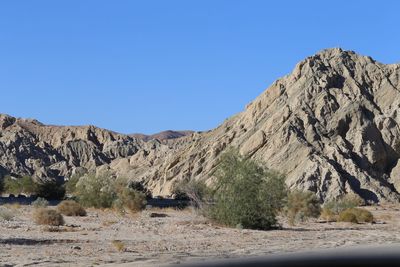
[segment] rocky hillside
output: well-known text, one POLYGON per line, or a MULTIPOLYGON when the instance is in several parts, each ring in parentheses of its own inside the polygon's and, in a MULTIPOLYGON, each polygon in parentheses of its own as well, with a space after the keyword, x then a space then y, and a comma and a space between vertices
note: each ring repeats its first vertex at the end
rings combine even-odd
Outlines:
POLYGON ((102 167, 106 169, 111 162, 116 159, 129 157, 144 149, 157 151, 159 147, 164 146, 156 142, 152 143, 147 143, 141 140, 128 136, 91 126, 72 127, 62 126, 47 126, 35 120, 23 119, 18 119, 4 114, 0 114, 0 174, 10 174, 16 177, 23 175, 31 175, 38 179, 57 178, 69 177, 75 174, 81 174, 91 171, 95 171, 102 167))
POLYGON ((229 146, 238 147, 243 154, 266 163, 268 167, 287 174, 287 183, 290 187, 313 191, 322 199, 334 198, 353 191, 371 202, 385 199, 395 201, 399 200, 400 184, 400 113, 400 65, 386 65, 379 63, 368 57, 358 55, 354 52, 337 49, 328 49, 306 59, 298 64, 291 74, 276 81, 261 95, 246 107, 245 111, 227 120, 223 125, 209 132, 184 138, 186 143, 161 165, 149 170, 142 177, 156 193, 167 194, 174 180, 185 179, 208 179, 217 162, 219 155, 229 146))
POLYGON ((304 60, 297 65, 291 74, 276 81, 261 95, 246 107, 244 111, 226 120, 219 128, 203 133, 193 133, 166 143, 156 139, 148 141, 92 127, 64 127, 46 126, 34 121, 17 119, 4 115, 0 117, 0 172, 27 173, 41 176, 70 175, 77 171, 98 170, 106 169, 118 175, 143 182, 156 195, 169 195, 174 182, 185 179, 209 179, 221 153, 229 147, 236 147, 245 155, 264 162, 269 167, 286 174, 289 187, 313 191, 323 200, 335 198, 347 193, 354 192, 371 201, 387 200, 398 201, 400 189, 400 113, 400 65, 385 65, 350 51, 338 49, 328 49, 304 60))

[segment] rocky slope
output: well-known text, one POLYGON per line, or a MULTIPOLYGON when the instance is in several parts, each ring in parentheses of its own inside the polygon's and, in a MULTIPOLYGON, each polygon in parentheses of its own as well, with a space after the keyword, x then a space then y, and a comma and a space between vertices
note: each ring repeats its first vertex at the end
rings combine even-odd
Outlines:
POLYGON ((18 119, 4 114, 0 114, 0 174, 10 174, 16 177, 24 175, 33 175, 36 179, 59 178, 69 177, 75 174, 81 174, 91 171, 95 171, 102 167, 106 169, 111 162, 116 159, 129 157, 144 149, 157 151, 159 147, 164 146, 155 140, 154 143, 147 142, 128 136, 91 126, 68 127, 66 126, 52 126, 44 125, 35 120, 25 119, 18 119))
POLYGON ((142 177, 156 193, 167 194, 174 180, 185 179, 208 179, 217 162, 219 155, 229 146, 238 147, 243 154, 266 163, 268 167, 286 173, 289 187, 313 191, 322 199, 334 198, 353 191, 369 201, 387 200, 398 201, 400 189, 400 126, 400 65, 383 65, 368 57, 360 56, 353 52, 339 49, 328 49, 306 59, 298 64, 290 75, 278 80, 273 84, 241 113, 229 119, 222 125, 213 131, 184 138, 187 143, 167 159, 162 165, 150 170, 142 177))
POLYGON ((0 120, 0 172, 33 173, 41 175, 69 175, 78 169, 107 169, 118 175, 141 181, 151 189, 155 195, 169 195, 174 182, 185 179, 209 179, 221 153, 229 147, 237 147, 244 155, 265 162, 267 166, 286 174, 289 187, 313 191, 323 200, 335 198, 347 193, 354 192, 371 201, 387 200, 398 201, 400 189, 400 113, 400 65, 385 65, 350 51, 338 49, 327 49, 300 62, 291 74, 276 81, 261 95, 246 107, 244 111, 226 120, 219 128, 203 133, 196 133, 166 142, 158 140, 145 141, 92 127, 65 127, 45 126, 35 121, 19 120, 3 115, 0 120))

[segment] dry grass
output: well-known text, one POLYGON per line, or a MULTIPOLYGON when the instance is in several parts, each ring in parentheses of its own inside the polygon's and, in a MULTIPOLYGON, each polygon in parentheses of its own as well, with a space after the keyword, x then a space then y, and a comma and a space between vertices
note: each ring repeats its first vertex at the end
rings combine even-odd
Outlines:
POLYGON ((121 241, 119 240, 114 240, 111 242, 112 244, 118 252, 122 252, 126 250, 125 244, 121 241))
POLYGON ((87 214, 84 208, 78 203, 74 201, 68 200, 64 200, 66 201, 62 201, 57 207, 57 210, 62 214, 66 216, 86 216, 87 214))
POLYGON ((9 221, 13 219, 14 217, 14 213, 9 209, 1 207, 0 210, 0 218, 5 221, 9 221))
POLYGON ((60 233, 65 232, 76 232, 77 230, 75 228, 71 227, 57 227, 51 226, 47 226, 41 229, 45 232, 62 232, 60 233))
POLYGON ((34 211, 33 218, 35 222, 36 223, 42 225, 59 226, 64 225, 64 220, 62 214, 55 210, 46 208, 40 208, 34 211))
POLYGON ((103 221, 102 223, 102 227, 103 226, 107 227, 115 224, 119 221, 108 220, 107 221, 103 221))
POLYGON ((374 220, 372 213, 365 209, 359 208, 351 208, 344 211, 343 211, 339 214, 338 221, 344 222, 359 223, 372 223, 374 220))

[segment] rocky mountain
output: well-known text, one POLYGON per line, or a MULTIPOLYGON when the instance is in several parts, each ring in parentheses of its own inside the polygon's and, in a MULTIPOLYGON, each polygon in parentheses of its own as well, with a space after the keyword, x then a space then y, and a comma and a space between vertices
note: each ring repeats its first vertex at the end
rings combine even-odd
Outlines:
POLYGON ((0 117, 0 172, 28 173, 40 176, 70 175, 77 171, 104 170, 142 182, 156 195, 169 195, 175 182, 186 179, 200 179, 209 180, 221 154, 229 147, 237 147, 242 154, 263 162, 269 167, 286 174, 288 187, 314 191, 323 201, 353 192, 370 201, 398 201, 400 197, 400 64, 384 65, 368 57, 340 49, 327 49, 298 63, 292 73, 276 81, 262 94, 246 107, 244 111, 228 119, 216 129, 201 133, 195 133, 165 142, 155 139, 146 142, 140 138, 122 135, 93 127, 66 127, 46 126, 34 121, 17 119, 4 115, 0 117))

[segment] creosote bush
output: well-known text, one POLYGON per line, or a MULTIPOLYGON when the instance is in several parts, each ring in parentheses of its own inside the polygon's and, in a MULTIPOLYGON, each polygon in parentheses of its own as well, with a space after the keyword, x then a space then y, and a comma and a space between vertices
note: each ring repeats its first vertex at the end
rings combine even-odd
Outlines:
POLYGON ((235 149, 223 154, 215 173, 216 181, 213 196, 213 203, 210 207, 207 215, 217 222, 228 226, 235 227, 239 225, 244 228, 267 230, 277 226, 276 214, 283 207, 284 199, 286 196, 286 189, 283 176, 273 171, 269 170, 250 159, 243 157, 235 149))
POLYGON ((359 223, 372 223, 374 220, 373 214, 367 210, 366 209, 358 208, 349 208, 339 213, 338 217, 338 221, 344 222, 359 223))
POLYGON ((10 176, 5 176, 3 180, 3 184, 4 190, 5 193, 12 194, 16 195, 24 193, 27 194, 36 194, 37 188, 37 184, 33 181, 31 177, 27 176, 23 176, 22 178, 13 178, 10 176))
POLYGON ((106 173, 101 175, 89 174, 80 178, 76 185, 76 188, 74 194, 82 205, 87 207, 104 208, 109 208, 114 207, 121 211, 125 211, 125 208, 132 212, 136 212, 144 209, 146 202, 146 194, 142 191, 135 190, 138 188, 137 183, 133 183, 134 188, 130 187, 130 184, 123 178, 115 179, 106 173))
POLYGON ((104 208, 108 208, 112 207, 113 203, 116 198, 116 194, 114 186, 113 178, 106 174, 98 175, 93 174, 89 174, 80 178, 76 185, 75 194, 79 201, 82 205, 87 207, 104 208))
POLYGON ((70 200, 64 200, 66 201, 62 201, 57 207, 58 212, 66 216, 86 216, 87 213, 86 212, 84 208, 78 203, 74 201, 70 200))
POLYGON ((340 213, 348 209, 352 209, 365 204, 364 200, 360 197, 358 195, 352 194, 348 194, 350 195, 346 195, 338 200, 333 200, 325 203, 322 209, 321 216, 322 219, 329 221, 337 221, 340 213))
POLYGON ((13 178, 7 175, 3 180, 4 192, 7 193, 16 195, 23 194, 37 195, 37 196, 48 199, 62 199, 65 194, 65 190, 62 184, 52 180, 46 181, 40 183, 36 183, 30 176, 24 176, 21 178, 13 178))
POLYGON ((36 223, 42 225, 59 226, 64 225, 64 220, 62 214, 61 214, 57 211, 53 209, 44 208, 40 208, 36 210, 35 209, 33 217, 35 222, 36 223))
POLYGON ((313 192, 309 192, 295 191, 288 193, 287 202, 284 210, 289 222, 289 224, 293 225, 297 222, 302 222, 311 217, 316 218, 320 216, 321 211, 321 207, 318 199, 313 192))

